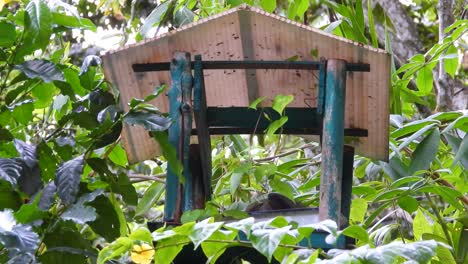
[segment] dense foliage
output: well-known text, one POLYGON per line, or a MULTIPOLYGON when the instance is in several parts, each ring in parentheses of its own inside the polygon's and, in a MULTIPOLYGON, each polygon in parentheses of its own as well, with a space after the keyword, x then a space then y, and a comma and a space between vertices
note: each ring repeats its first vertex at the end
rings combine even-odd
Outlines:
MULTIPOLYGON (((265 137, 231 135, 213 138, 213 198, 205 209, 188 212, 182 216, 183 226, 163 227, 151 233, 146 222, 161 221, 162 215, 166 159, 175 163, 172 149, 165 149, 166 156, 137 164, 129 164, 119 141, 123 123, 145 127, 162 143, 167 142, 166 131, 172 122, 148 102, 161 94, 166 87, 156 87, 153 94, 132 100, 129 112, 123 112, 118 103, 118 91, 103 79, 99 57, 93 55, 78 59, 70 56, 71 47, 82 39, 75 33, 100 30, 95 25, 103 25, 105 19, 111 18, 106 26, 122 29, 122 40, 145 38, 161 28, 174 28, 245 2, 311 25, 322 26, 325 30, 359 42, 377 46, 382 42, 391 54, 391 38, 379 39, 373 22, 384 24, 387 35, 395 29, 380 6, 360 1, 251 1, 165 1, 158 4, 142 1, 103 1, 96 3, 81 1, 75 7, 59 0, 0 1, 0 263, 151 263, 170 263, 188 243, 200 248, 212 264, 229 248, 235 246, 253 248, 268 259, 284 263, 401 263, 407 260, 419 263, 468 263, 468 199, 465 195, 468 191, 468 111, 438 112, 424 118, 418 117, 414 103, 436 109, 433 70, 441 60, 447 74, 462 81, 466 75, 458 65, 458 51, 465 44, 468 21, 460 19, 445 30, 446 35, 438 44, 431 37, 424 41, 427 52, 413 57, 403 65, 393 64, 392 78, 390 159, 388 163, 357 157, 355 161, 353 197, 349 227, 340 231, 331 220, 302 227, 281 217, 264 222, 254 222, 245 212, 246 207, 270 193, 279 193, 306 206, 317 206, 320 177, 319 145, 296 137, 273 134, 288 118, 282 115, 278 122, 271 125, 265 137), (323 251, 298 244, 315 229, 329 233, 327 239, 331 244, 342 234, 356 239, 355 250, 323 251), (137 14, 148 16, 142 24, 137 14), (331 19, 325 20, 320 12, 326 12, 331 19), (237 220, 220 222, 227 217, 237 220)), ((409 11, 412 16, 429 22, 421 25, 423 32, 434 32, 434 6, 415 0, 409 11)), ((277 95, 276 100, 279 114, 292 99, 287 95, 277 95)))

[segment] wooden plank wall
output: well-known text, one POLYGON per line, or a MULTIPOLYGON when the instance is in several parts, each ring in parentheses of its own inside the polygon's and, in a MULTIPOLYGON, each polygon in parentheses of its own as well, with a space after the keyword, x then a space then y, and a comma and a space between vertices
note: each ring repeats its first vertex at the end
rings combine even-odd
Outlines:
MULTIPOLYGON (((368 129, 370 137, 353 142, 357 153, 369 157, 382 160, 388 160, 388 118, 390 74, 390 58, 385 52, 352 42, 256 9, 246 6, 241 6, 153 39, 112 52, 103 56, 104 71, 107 79, 120 90, 122 107, 127 109, 127 103, 133 97, 142 98, 163 83, 169 84, 170 80, 168 72, 133 73, 131 65, 136 63, 169 62, 174 51, 189 51, 192 55, 201 54, 204 60, 284 60, 297 55, 300 60, 319 60, 319 57, 344 59, 350 62, 362 62, 371 64, 371 73, 348 73, 347 84, 346 127, 368 129), (317 50, 318 58, 311 55, 311 50, 317 50)), ((295 99, 291 106, 300 107, 315 107, 317 103, 317 82, 318 72, 287 70, 205 70, 205 79, 208 106, 248 106, 249 102, 260 96, 266 96, 271 100, 264 105, 268 106, 276 94, 293 94, 295 99)), ((123 142, 131 162, 150 159, 159 154, 158 147, 143 129, 125 126, 123 142)), ((151 102, 162 111, 168 111, 168 101, 165 95, 160 97, 151 102)))

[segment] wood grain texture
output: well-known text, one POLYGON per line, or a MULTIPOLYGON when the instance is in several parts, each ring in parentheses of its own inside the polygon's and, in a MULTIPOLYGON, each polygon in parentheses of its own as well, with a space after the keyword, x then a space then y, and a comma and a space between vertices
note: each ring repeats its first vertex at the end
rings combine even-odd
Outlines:
MULTIPOLYGON (((127 103, 133 98, 142 98, 149 93, 157 86, 170 83, 169 72, 156 72, 134 73, 131 67, 134 63, 169 62, 175 51, 187 51, 194 55, 201 54, 204 60, 285 60, 296 55, 301 60, 338 59, 356 63, 370 63, 372 72, 356 72, 347 74, 347 96, 345 127, 366 129, 370 132, 368 138, 346 140, 356 148, 357 154, 380 160, 388 160, 388 138, 390 74, 390 56, 384 51, 353 42, 257 9, 243 5, 154 38, 114 51, 109 52, 103 56, 104 73, 107 79, 120 90, 122 108, 128 109, 127 103), (319 52, 317 58, 311 55, 312 50, 319 52)), ((253 97, 267 96, 264 106, 269 106, 276 94, 291 94, 296 97, 291 107, 317 107, 317 95, 318 71, 274 70, 204 70, 207 104, 210 107, 248 106, 253 97)), ((123 133, 123 141, 130 163, 152 158, 160 153, 158 147, 143 129, 126 126, 123 133)), ((162 111, 168 111, 168 99, 163 95, 151 102, 162 111)))

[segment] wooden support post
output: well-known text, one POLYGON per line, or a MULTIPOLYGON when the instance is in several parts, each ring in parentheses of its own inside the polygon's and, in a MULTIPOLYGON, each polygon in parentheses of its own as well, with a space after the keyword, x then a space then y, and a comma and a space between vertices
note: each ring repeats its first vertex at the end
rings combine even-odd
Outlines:
POLYGON ((168 95, 170 104, 169 111, 169 116, 174 122, 169 129, 169 141, 174 147, 176 151, 176 155, 182 163, 184 168, 183 173, 186 182, 185 187, 190 186, 188 189, 182 186, 177 175, 173 170, 171 164, 168 164, 168 170, 166 182, 165 210, 164 221, 169 222, 179 223, 181 215, 183 209, 190 207, 190 198, 187 205, 186 197, 190 197, 191 185, 192 178, 190 174, 189 165, 189 144, 192 124, 191 109, 190 101, 191 103, 192 80, 190 64, 190 54, 185 52, 176 52, 170 65, 171 77, 172 82, 168 95))
MULTIPOLYGON (((211 199, 211 173, 212 169, 211 148, 211 143, 207 119, 207 105, 203 69, 201 55, 195 55, 194 70, 194 115, 197 129, 202 173, 202 179, 197 179, 202 182, 204 199, 206 201, 211 199)), ((195 197, 195 200, 200 201, 200 197, 195 197)), ((204 203, 202 207, 204 209, 204 203)))
POLYGON ((342 184, 341 197, 342 201, 341 208, 341 214, 347 222, 342 221, 341 224, 342 224, 341 228, 345 228, 349 223, 349 219, 351 202, 351 198, 353 178, 354 160, 354 156, 355 152, 352 146, 345 145, 343 153, 343 169, 342 184))
POLYGON ((322 144, 322 162, 320 192, 320 197, 319 216, 320 220, 330 219, 336 221, 339 227, 343 218, 341 216, 343 159, 344 129, 344 115, 346 87, 346 62, 342 60, 336 60, 332 59, 327 62, 326 84, 324 110, 322 144))

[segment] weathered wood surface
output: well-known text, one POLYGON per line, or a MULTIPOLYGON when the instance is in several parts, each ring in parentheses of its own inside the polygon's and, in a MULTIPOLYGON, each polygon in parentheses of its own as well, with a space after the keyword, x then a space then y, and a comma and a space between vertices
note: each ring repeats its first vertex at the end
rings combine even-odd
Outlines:
MULTIPOLYGON (((246 6, 241 6, 212 17, 204 19, 158 37, 108 53, 103 56, 104 71, 107 79, 120 90, 122 106, 126 108, 129 100, 134 97, 141 98, 148 94, 158 85, 170 83, 169 72, 161 72, 133 73, 132 64, 170 61, 175 51, 187 51, 193 55, 200 54, 204 60, 285 60, 296 55, 301 60, 311 60, 318 61, 319 57, 340 59, 355 63, 370 63, 371 73, 357 72, 349 74, 346 82, 347 90, 347 102, 345 110, 345 127, 366 129, 370 132, 368 138, 356 139, 352 143, 358 154, 377 159, 386 160, 388 156, 388 125, 390 62, 388 54, 383 51, 349 41, 268 13, 246 6)), ((207 103, 208 107, 248 106, 255 97, 265 96, 271 100, 264 104, 268 106, 276 94, 291 94, 295 96, 292 107, 317 107, 317 99, 318 71, 274 70, 205 70, 205 80, 207 103)), ((131 162, 152 158, 159 153, 157 145, 148 137, 147 132, 140 128, 131 128, 127 126, 124 130, 123 141, 131 162)), ((152 101, 162 111, 168 111, 169 103, 165 95, 152 101)))

